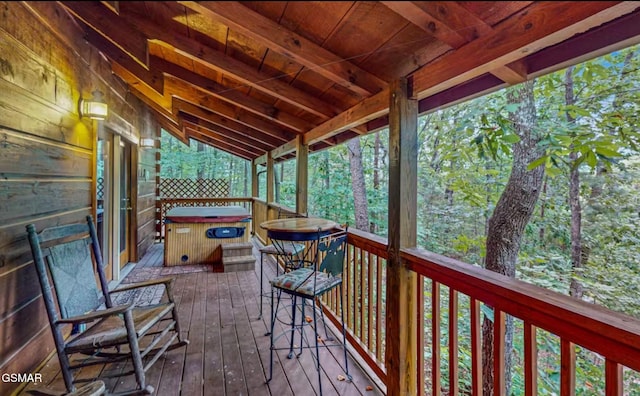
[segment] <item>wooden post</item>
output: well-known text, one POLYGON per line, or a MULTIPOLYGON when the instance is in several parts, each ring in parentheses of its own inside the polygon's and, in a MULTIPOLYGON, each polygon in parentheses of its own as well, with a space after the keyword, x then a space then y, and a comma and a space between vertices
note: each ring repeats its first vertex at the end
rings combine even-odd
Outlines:
POLYGON ((296 148, 296 213, 302 213, 306 214, 308 210, 307 206, 308 198, 308 156, 309 152, 308 145, 303 143, 302 134, 297 137, 296 148))
POLYGON ((266 201, 268 205, 274 202, 275 175, 274 170, 274 161, 271 152, 268 152, 267 155, 266 169, 267 173, 266 182, 266 201))
POLYGON ((259 190, 258 175, 257 171, 258 167, 258 163, 254 160, 253 159, 251 166, 251 196, 255 198, 260 196, 259 195, 259 190))
POLYGON ((417 395, 417 359, 422 357, 422 353, 418 354, 417 343, 418 320, 417 315, 417 274, 406 268, 400 257, 400 248, 415 247, 417 239, 417 228, 416 224, 417 204, 417 101, 409 99, 413 95, 407 78, 392 82, 390 89, 389 132, 389 176, 388 223, 389 227, 387 273, 386 371, 387 375, 387 396, 417 395))

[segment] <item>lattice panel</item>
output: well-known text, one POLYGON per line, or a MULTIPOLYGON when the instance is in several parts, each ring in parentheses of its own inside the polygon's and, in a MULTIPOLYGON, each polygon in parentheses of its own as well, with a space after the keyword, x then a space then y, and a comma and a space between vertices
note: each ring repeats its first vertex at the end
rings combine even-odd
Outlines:
POLYGON ((195 198, 218 197, 229 197, 230 187, 229 181, 225 179, 161 179, 159 186, 159 198, 195 198))

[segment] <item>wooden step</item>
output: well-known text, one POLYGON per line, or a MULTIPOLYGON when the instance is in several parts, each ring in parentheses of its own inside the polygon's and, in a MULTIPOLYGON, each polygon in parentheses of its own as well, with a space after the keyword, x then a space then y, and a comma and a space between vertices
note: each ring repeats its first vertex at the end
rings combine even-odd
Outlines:
POLYGON ((245 243, 241 242, 239 243, 235 243, 223 244, 221 245, 222 251, 222 258, 230 257, 247 256, 253 254, 253 243, 245 243))
POLYGON ((224 272, 247 271, 251 270, 252 272, 255 268, 256 262, 255 256, 251 255, 246 255, 242 256, 223 257, 222 261, 224 270, 224 272))

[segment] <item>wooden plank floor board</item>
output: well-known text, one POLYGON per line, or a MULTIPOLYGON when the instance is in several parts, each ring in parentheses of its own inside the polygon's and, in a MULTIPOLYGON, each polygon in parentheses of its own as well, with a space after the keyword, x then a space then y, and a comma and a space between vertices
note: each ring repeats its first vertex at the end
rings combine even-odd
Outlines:
MULTIPOLYGON (((187 347, 169 351, 153 365, 147 373, 147 382, 155 388, 158 396, 304 396, 318 394, 318 382, 314 349, 304 348, 301 355, 288 359, 288 347, 291 334, 283 335, 277 345, 285 349, 274 351, 273 376, 270 382, 266 383, 270 367, 270 336, 265 335, 270 325, 270 298, 263 297, 262 318, 259 318, 260 292, 268 296, 270 292, 269 280, 276 275, 274 257, 265 256, 264 279, 260 286, 260 265, 258 243, 254 241, 255 271, 243 271, 226 273, 214 272, 210 266, 185 266, 163 267, 163 244, 154 244, 123 282, 127 283, 171 275, 175 276, 174 292, 182 327, 181 332, 190 342, 187 347)), ((383 394, 349 355, 348 362, 353 382, 337 380, 341 376, 345 376, 343 346, 320 348, 321 376, 324 396, 379 396, 383 394), (367 386, 374 386, 373 390, 367 391, 367 386)), ((41 369, 44 382, 37 387, 62 392, 64 386, 55 354, 41 369)), ((291 319, 291 300, 283 298, 274 334, 287 330, 291 319)), ((119 298, 132 298, 138 301, 158 301, 163 289, 159 287, 142 293, 129 293, 119 298)), ((109 391, 122 390, 135 384, 133 375, 107 381, 109 391)), ((94 375, 98 369, 107 372, 130 370, 130 364, 115 364, 84 371, 82 375, 94 375)), ((304 330, 307 341, 313 346, 314 333, 312 326, 305 326, 304 330)), ((300 346, 300 335, 296 333, 295 345, 300 346)), ((26 395, 31 386, 24 389, 18 396, 26 395)), ((307 305, 306 314, 313 317, 311 308, 307 305)), ((324 327, 319 332, 324 338, 324 327)), ((298 307, 297 318, 302 314, 298 307)))

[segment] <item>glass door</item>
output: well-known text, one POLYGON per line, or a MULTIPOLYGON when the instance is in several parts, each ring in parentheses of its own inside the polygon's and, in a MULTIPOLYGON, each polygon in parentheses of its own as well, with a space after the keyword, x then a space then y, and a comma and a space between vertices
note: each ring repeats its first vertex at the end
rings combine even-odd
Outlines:
POLYGON ((132 210, 131 193, 131 145, 123 139, 119 139, 119 176, 119 201, 120 205, 119 216, 119 257, 120 269, 129 263, 130 257, 131 217, 132 210))
POLYGON ((112 248, 110 236, 111 224, 112 198, 113 142, 113 136, 105 131, 104 128, 100 128, 98 136, 97 146, 96 177, 96 201, 97 205, 96 218, 96 230, 100 244, 103 262, 105 266, 105 273, 108 279, 114 279, 113 265, 113 261, 109 253, 112 248))

